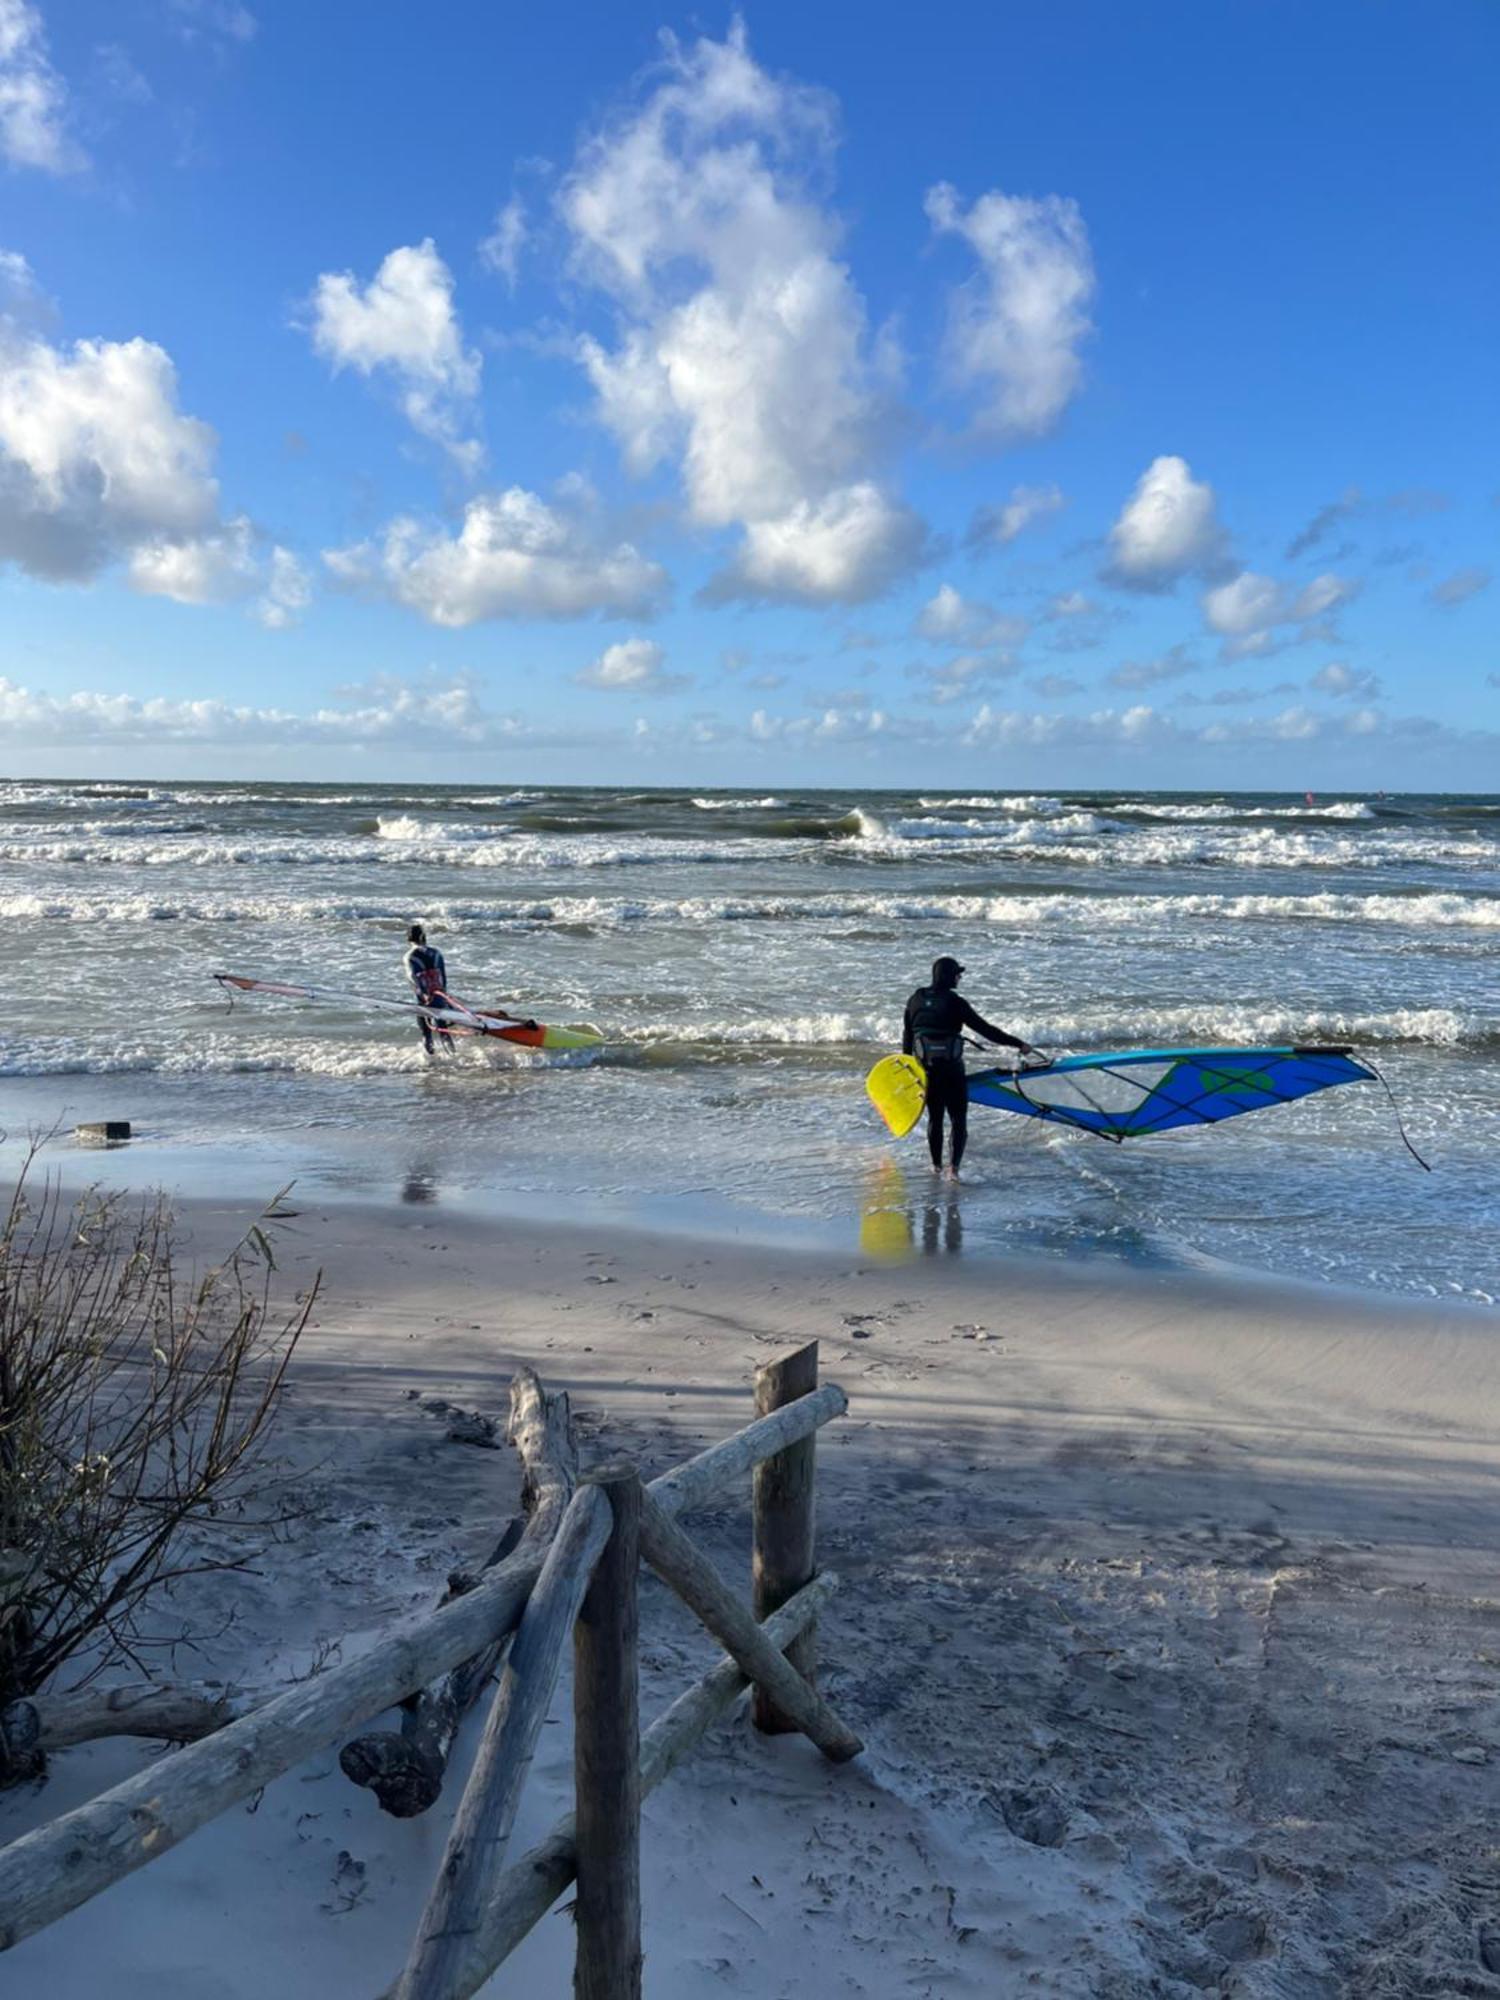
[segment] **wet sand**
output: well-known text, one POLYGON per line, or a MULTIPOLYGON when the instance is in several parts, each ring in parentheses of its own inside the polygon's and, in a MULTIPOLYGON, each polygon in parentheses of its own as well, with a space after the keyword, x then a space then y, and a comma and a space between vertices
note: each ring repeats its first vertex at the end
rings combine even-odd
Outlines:
MULTIPOLYGON (((726 1725, 647 1804, 644 1891, 648 1991, 660 1996, 1040 1993, 1072 1996, 1500 1994, 1495 1786, 1500 1753, 1500 1346, 1492 1316, 1455 1307, 1408 1308, 1315 1288, 1093 1264, 987 1263, 935 1254, 897 1263, 723 1241, 353 1206, 306 1206, 281 1237, 288 1285, 326 1273, 279 1435, 305 1511, 251 1580, 219 1580, 176 1608, 219 1636, 177 1670, 268 1686, 435 1598, 448 1567, 481 1554, 516 1501, 513 1456, 452 1443, 431 1400, 503 1416, 509 1373, 524 1360, 574 1396, 588 1456, 630 1452, 653 1474, 747 1420, 753 1367, 812 1336, 852 1406, 820 1446, 820 1556, 844 1581, 821 1640, 825 1686, 870 1746, 856 1766, 833 1770, 804 1744, 726 1725)), ((396 1824, 341 1779, 331 1750, 1 1962, 0 1991, 91 2000, 107 1952, 121 1998, 371 1993, 398 1968, 442 1843, 441 1815, 396 1824)), ((687 1615, 650 1582, 643 1598, 643 1702, 654 1714, 714 1655, 687 1615)), ((66 1752, 42 1792, 0 1799, 6 1837, 135 1768, 149 1751, 118 1743, 66 1752)), ((532 1772, 515 1851, 567 1804, 570 1695, 561 1687, 532 1772)), ((487 1991, 568 1992, 569 1923, 550 1916, 487 1991)), ((729 1575, 746 1575, 748 1522, 738 1507, 690 1523, 729 1575)), ((207 1202, 182 1209, 195 1249, 212 1255, 243 1223, 243 1208, 207 1202)))

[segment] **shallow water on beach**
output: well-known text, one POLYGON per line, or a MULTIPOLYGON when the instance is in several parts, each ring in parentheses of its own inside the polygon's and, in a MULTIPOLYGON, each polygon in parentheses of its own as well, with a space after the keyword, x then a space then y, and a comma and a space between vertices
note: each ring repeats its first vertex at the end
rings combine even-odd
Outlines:
MULTIPOLYGON (((0 782, 0 914, 10 946, 0 967, 0 1119, 12 1163, 32 1126, 130 1116, 144 1137, 120 1155, 87 1155, 87 1171, 255 1195, 293 1178, 328 1192, 566 1216, 607 1211, 898 1256, 1111 1250, 1136 1260, 1212 1258, 1388 1290, 1494 1301, 1500 1294, 1500 797, 1316 798, 1288 795, 786 793, 0 782), (863 1071, 897 1039, 902 1001, 941 950, 967 964, 966 992, 989 1017, 1051 1051, 1186 1043, 1348 1041, 1385 1073, 1431 1176, 1406 1155, 1385 1092, 1363 1085, 1213 1129, 1117 1147, 977 1109, 962 1190, 932 1183, 920 1140, 888 1142, 863 1099, 863 1071), (229 1011, 209 975, 219 969, 399 998, 405 924, 426 920, 458 994, 606 1030, 606 1050, 539 1060, 472 1046, 433 1066, 400 1018, 249 997, 229 1011)), ((76 1177, 86 1162, 60 1139, 51 1154, 76 1177)))

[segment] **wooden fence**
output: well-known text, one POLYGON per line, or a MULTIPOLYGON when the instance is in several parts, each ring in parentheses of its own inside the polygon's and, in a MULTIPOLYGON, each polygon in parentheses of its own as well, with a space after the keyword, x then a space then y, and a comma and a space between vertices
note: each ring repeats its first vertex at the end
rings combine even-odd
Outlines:
MULTIPOLYGON (((753 1423, 647 1485, 629 1463, 610 1464, 579 1479, 567 1395, 548 1395, 529 1369, 512 1386, 511 1434, 525 1467, 526 1522, 503 1539, 478 1579, 459 1579, 438 1609, 384 1637, 371 1651, 225 1720, 222 1705, 201 1721, 206 1732, 106 1793, 0 1850, 0 1949, 10 1948, 145 1864, 351 1728, 401 1703, 401 1730, 357 1737, 340 1755, 345 1773, 374 1790, 384 1809, 406 1816, 436 1800, 463 1710, 497 1676, 480 1744, 404 1969, 382 2000, 464 2000, 481 1986, 572 1882, 577 1881, 575 2000, 638 2000, 641 1990, 639 1856, 641 1803, 749 1685, 759 1728, 803 1731, 830 1759, 847 1760, 863 1746, 814 1686, 816 1618, 838 1584, 814 1565, 815 1433, 848 1407, 841 1388, 819 1385, 816 1342, 758 1371, 753 1423), (639 1734, 637 1576, 642 1559, 684 1600, 729 1656, 639 1734), (575 1809, 527 1854, 503 1866, 521 1790, 571 1633, 574 1659, 575 1809), (722 1499, 753 1471, 753 1606, 740 1602, 677 1519, 722 1499)), ((152 1715, 189 1715, 193 1708, 172 1696, 117 1707, 137 1733, 149 1733, 152 1715)), ((30 1718, 44 1742, 49 1724, 30 1718)))

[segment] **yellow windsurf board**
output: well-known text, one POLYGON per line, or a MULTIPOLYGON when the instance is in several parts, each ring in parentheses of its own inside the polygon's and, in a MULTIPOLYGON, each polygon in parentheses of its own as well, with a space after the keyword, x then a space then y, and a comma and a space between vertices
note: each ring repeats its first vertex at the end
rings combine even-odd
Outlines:
POLYGON ((894 1136, 905 1137, 920 1119, 926 1103, 926 1075, 923 1065, 913 1056, 893 1055, 883 1059, 872 1068, 866 1079, 867 1094, 894 1136))

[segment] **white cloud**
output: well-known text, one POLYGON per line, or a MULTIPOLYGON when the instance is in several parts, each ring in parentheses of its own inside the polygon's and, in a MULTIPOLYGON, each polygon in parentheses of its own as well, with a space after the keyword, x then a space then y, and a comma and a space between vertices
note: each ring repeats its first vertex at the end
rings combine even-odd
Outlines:
POLYGON ((1487 568, 1475 566, 1457 570, 1434 586, 1428 593, 1429 601, 1441 609, 1454 609, 1489 586, 1493 573, 1487 568))
POLYGON ((1332 662, 1310 677, 1309 686, 1319 691, 1341 698, 1374 700, 1380 695, 1381 689, 1378 677, 1370 671, 1353 669, 1347 663, 1332 662))
POLYGON ((1149 749, 1205 747, 1234 749, 1242 746, 1321 742, 1329 744, 1378 733, 1431 741, 1436 737, 1472 745, 1483 739, 1478 732, 1445 731, 1426 718, 1411 717, 1392 724, 1368 708, 1343 715, 1321 715, 1295 704, 1274 714, 1188 726, 1146 704, 1075 715, 996 709, 985 703, 965 728, 960 740, 964 747, 985 750, 1007 747, 1060 747, 1071 752, 1087 748, 1149 749))
POLYGON ((1306 622, 1329 616, 1349 602, 1358 594, 1359 583, 1325 572, 1313 579, 1291 599, 1287 615, 1289 622, 1306 622))
POLYGON ((271 550, 265 588, 256 611, 262 624, 273 630, 286 629, 296 624, 310 603, 312 596, 312 580, 304 564, 289 550, 278 545, 271 550))
POLYGON ((1226 655, 1231 658, 1266 654, 1275 649, 1275 627, 1295 624, 1303 627, 1298 643, 1327 632, 1326 621, 1358 593, 1358 583, 1326 572, 1295 592, 1266 576, 1244 570, 1229 581, 1205 591, 1201 604, 1209 627, 1227 640, 1226 655))
POLYGON ((927 534, 920 518, 869 481, 830 492, 818 500, 798 502, 784 516, 748 522, 740 549, 727 568, 712 580, 703 594, 710 603, 739 599, 801 602, 820 605, 860 603, 877 596, 922 560, 927 534))
POLYGON ((50 62, 41 16, 29 0, 0 0, 0 155, 11 164, 60 174, 83 168, 87 159, 67 131, 67 89, 50 62))
POLYGON ((925 210, 936 231, 960 235, 980 260, 981 274, 953 294, 946 346, 947 365, 956 383, 982 393, 981 427, 1000 435, 1035 436, 1056 423, 1078 387, 1082 372, 1077 349, 1091 329, 1086 309, 1094 291, 1094 272, 1086 229, 1076 202, 1056 195, 1036 200, 991 191, 977 199, 965 213, 955 189, 944 182, 928 191, 925 210))
POLYGON ((1243 638, 1268 628, 1285 615, 1283 589, 1271 578, 1245 570, 1231 580, 1205 592, 1202 601, 1206 619, 1212 629, 1226 637, 1243 638))
POLYGON ((508 286, 513 289, 517 279, 520 258, 529 236, 524 204, 519 196, 512 195, 497 213, 494 225, 479 247, 480 257, 485 266, 504 278, 508 286))
POLYGON ((997 506, 982 507, 975 512, 965 539, 972 548, 988 544, 1002 546, 1009 544, 1035 521, 1061 509, 1067 504, 1061 488, 1054 484, 1046 486, 1015 485, 1008 501, 997 506))
POLYGON ((1026 619, 998 614, 989 604, 964 598, 951 584, 944 583, 924 606, 918 617, 916 629, 919 636, 933 642, 976 648, 1019 645, 1026 637, 1030 628, 1026 619))
POLYGON ((139 545, 130 556, 128 579, 132 588, 143 594, 163 596, 188 605, 227 605, 256 596, 255 612, 261 623, 274 631, 294 626, 311 600, 311 583, 303 564, 292 552, 278 545, 263 553, 261 541, 248 517, 241 516, 203 535, 174 541, 161 539, 139 545))
POLYGON ((457 536, 404 517, 391 522, 378 541, 324 553, 324 561, 337 582, 393 599, 438 625, 461 628, 486 619, 646 615, 655 609, 666 588, 666 574, 627 542, 601 549, 579 521, 518 486, 470 500, 457 536))
POLYGON ((612 644, 588 667, 574 677, 579 683, 603 690, 641 694, 660 694, 683 688, 691 684, 690 676, 663 674, 662 668, 666 653, 660 644, 640 636, 612 644))
POLYGON ((901 724, 880 708, 850 709, 831 707, 813 715, 789 717, 774 715, 762 709, 754 712, 749 723, 749 734, 753 740, 764 743, 778 743, 796 747, 817 747, 829 744, 868 742, 891 734, 902 735, 909 733, 909 725, 901 724))
POLYGON ((399 384, 403 412, 418 432, 441 445, 471 471, 483 453, 478 441, 464 436, 480 386, 481 357, 464 346, 462 329, 454 309, 452 276, 430 238, 420 244, 391 250, 368 285, 361 287, 352 272, 321 274, 309 302, 313 345, 338 370, 348 366, 364 376, 387 374, 399 384))
POLYGON ((716 592, 827 603, 873 595, 906 566, 922 539, 911 518, 870 476, 885 422, 885 383, 871 354, 863 302, 836 250, 839 228, 814 191, 831 158, 834 116, 823 94, 767 74, 751 58, 741 23, 721 42, 664 40, 664 62, 645 101, 588 142, 560 194, 560 210, 573 236, 575 268, 611 296, 623 322, 615 345, 585 337, 578 350, 605 422, 637 475, 670 458, 679 463, 690 516, 702 527, 744 526, 746 539, 716 592))
POLYGON ((255 588, 261 571, 255 555, 253 530, 248 518, 241 517, 205 535, 173 541, 158 540, 140 545, 131 556, 128 578, 132 587, 143 594, 166 596, 180 603, 199 605, 225 604, 246 596, 255 588))
POLYGON ((1143 474, 1110 532, 1109 580, 1131 589, 1154 591, 1170 589, 1185 575, 1214 570, 1225 560, 1226 535, 1217 518, 1213 487, 1194 480, 1186 460, 1169 455, 1156 458, 1143 474))
POLYGON ((91 691, 59 696, 35 691, 0 676, 0 728, 12 742, 43 745, 196 743, 235 746, 357 745, 390 742, 439 750, 568 740, 560 735, 538 731, 515 716, 487 712, 474 682, 465 676, 405 681, 393 676, 378 676, 367 684, 338 690, 334 703, 306 711, 232 704, 214 698, 182 701, 91 691))
POLYGON ((82 580, 143 545, 192 538, 214 528, 218 489, 211 470, 216 441, 210 427, 178 410, 176 374, 164 349, 139 337, 125 342, 81 340, 69 348, 52 344, 12 318, 0 318, 0 558, 51 581, 82 580))

